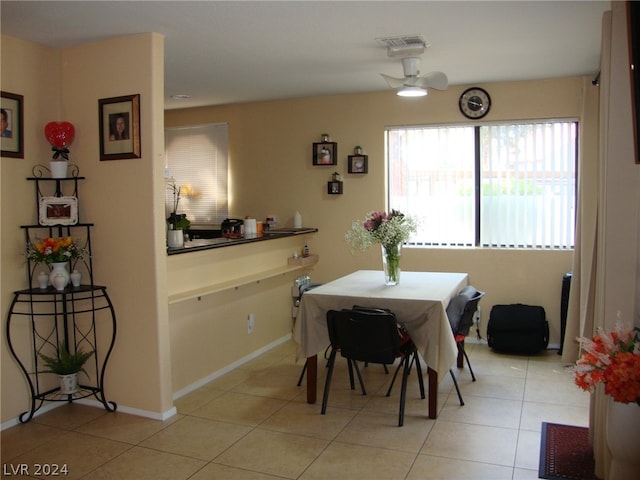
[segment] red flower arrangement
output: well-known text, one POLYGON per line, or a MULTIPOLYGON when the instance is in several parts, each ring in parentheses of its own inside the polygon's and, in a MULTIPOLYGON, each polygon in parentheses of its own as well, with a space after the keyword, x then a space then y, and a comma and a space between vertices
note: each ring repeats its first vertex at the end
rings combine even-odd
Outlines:
POLYGON ((598 334, 592 339, 581 337, 577 339, 584 351, 573 370, 575 382, 578 387, 592 393, 598 383, 604 383, 605 394, 610 395, 616 402, 627 403, 634 402, 640 404, 640 327, 632 328, 625 326, 619 320, 614 331, 608 334, 599 328, 598 334))

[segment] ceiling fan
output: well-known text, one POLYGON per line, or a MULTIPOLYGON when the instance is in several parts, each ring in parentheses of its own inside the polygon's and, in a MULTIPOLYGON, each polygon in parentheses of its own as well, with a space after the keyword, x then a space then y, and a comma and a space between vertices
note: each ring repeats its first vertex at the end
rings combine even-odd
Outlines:
POLYGON ((448 78, 444 73, 435 71, 422 76, 419 69, 421 57, 410 56, 401 59, 404 72, 404 78, 397 78, 382 74, 381 75, 387 82, 390 87, 397 89, 397 95, 402 96, 422 96, 427 95, 427 88, 433 88, 439 90, 445 90, 448 86, 448 78))

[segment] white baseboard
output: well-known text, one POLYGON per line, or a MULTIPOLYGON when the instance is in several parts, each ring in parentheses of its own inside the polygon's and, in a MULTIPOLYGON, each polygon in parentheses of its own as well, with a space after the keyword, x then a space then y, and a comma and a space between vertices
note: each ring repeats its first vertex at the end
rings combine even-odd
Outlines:
MULTIPOLYGON (((256 358, 262 354, 290 340, 293 335, 289 334, 277 340, 215 372, 174 393, 173 400, 175 400, 194 391, 215 379, 256 358)), ((177 410, 175 406, 163 412, 150 411, 127 406, 125 405, 117 404, 117 411, 124 413, 162 421, 166 420, 177 414, 177 410)), ((46 402, 43 406, 34 413, 34 417, 38 416, 66 404, 63 402, 46 402)), ((80 399, 75 402, 78 403, 102 409, 104 409, 104 405, 100 401, 89 399, 80 399)), ((17 417, 0 425, 0 432, 20 424, 17 417)))
POLYGON ((178 399, 194 391, 208 383, 218 378, 240 366, 256 358, 266 352, 288 341, 292 338, 291 333, 263 347, 217 371, 197 381, 174 393, 173 400, 178 399))

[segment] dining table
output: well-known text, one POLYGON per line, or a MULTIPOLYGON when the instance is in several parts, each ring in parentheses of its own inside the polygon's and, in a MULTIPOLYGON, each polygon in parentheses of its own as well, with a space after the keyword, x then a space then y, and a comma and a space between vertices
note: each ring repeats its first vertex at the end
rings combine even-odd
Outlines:
POLYGON ((446 311, 450 299, 468 284, 468 274, 455 272, 430 272, 402 271, 399 283, 395 285, 385 285, 384 272, 376 270, 359 270, 307 291, 302 295, 293 330, 293 339, 298 345, 297 360, 307 359, 307 403, 315 403, 317 396, 317 353, 325 350, 330 343, 325 314, 330 310, 350 309, 356 306, 388 309, 395 314, 397 321, 405 327, 427 365, 428 385, 428 416, 436 419, 437 405, 437 385, 442 380, 456 360, 458 351, 446 311))

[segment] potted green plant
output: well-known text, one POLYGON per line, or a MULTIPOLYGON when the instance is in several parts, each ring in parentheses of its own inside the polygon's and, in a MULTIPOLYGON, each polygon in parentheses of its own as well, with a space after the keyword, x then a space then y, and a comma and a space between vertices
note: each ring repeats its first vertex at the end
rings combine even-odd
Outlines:
POLYGON ((167 242, 169 247, 174 248, 179 248, 183 246, 184 242, 184 234, 183 230, 189 229, 191 222, 186 218, 186 214, 178 214, 177 210, 180 199, 181 187, 176 185, 175 181, 169 185, 169 188, 172 192, 173 197, 172 210, 167 220, 169 227, 167 233, 167 242))
POLYGON ((62 345, 58 346, 55 357, 50 357, 40 353, 38 354, 48 369, 43 372, 48 373, 54 373, 58 375, 60 382, 60 393, 67 394, 75 393, 79 390, 78 375, 81 372, 88 376, 88 374, 84 368, 84 365, 90 357, 94 354, 94 350, 86 352, 80 347, 72 354, 69 351, 65 342, 62 345))

